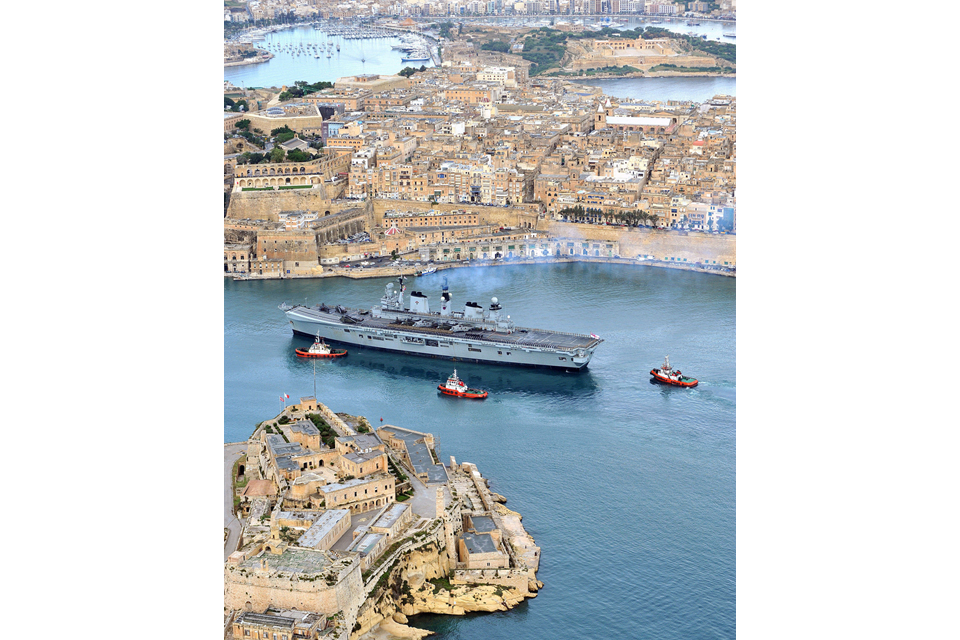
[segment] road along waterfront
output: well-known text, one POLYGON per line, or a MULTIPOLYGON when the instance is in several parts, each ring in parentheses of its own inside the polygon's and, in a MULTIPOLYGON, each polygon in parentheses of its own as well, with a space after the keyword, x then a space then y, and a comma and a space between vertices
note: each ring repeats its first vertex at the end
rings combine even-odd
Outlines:
MULTIPOLYGON (((493 295, 519 325, 595 334, 605 339, 585 373, 574 374, 444 361, 358 349, 341 359, 316 364, 317 398, 337 410, 433 434, 440 440, 441 460, 452 454, 478 465, 497 493, 506 495, 543 551, 539 578, 547 585, 537 598, 504 613, 455 617, 422 615, 411 618, 410 625, 439 631, 440 637, 508 639, 558 637, 620 637, 673 638, 735 636, 735 556, 736 280, 683 271, 635 268, 631 265, 570 263, 452 270, 415 279, 415 288, 436 299, 446 275, 455 306, 470 300, 486 304, 493 295), (649 384, 648 371, 668 354, 675 365, 701 381, 695 390, 649 384), (491 396, 480 403, 441 396, 436 389, 454 366, 470 386, 488 390, 491 396)), ((279 393, 289 393, 292 399, 313 394, 313 365, 294 356, 293 349, 310 341, 294 337, 277 306, 281 301, 336 304, 368 308, 378 302, 387 279, 326 278, 236 282, 225 278, 225 442, 244 441, 263 418, 280 410, 279 393)))

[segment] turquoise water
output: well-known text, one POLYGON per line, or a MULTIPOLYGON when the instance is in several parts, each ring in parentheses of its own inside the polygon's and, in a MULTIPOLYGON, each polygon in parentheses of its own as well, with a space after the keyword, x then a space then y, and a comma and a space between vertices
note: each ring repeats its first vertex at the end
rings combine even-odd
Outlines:
POLYGON ((387 279, 352 281, 341 279, 225 282, 225 441, 245 440, 257 423, 279 412, 281 392, 296 398, 313 394, 315 363, 317 397, 333 409, 437 435, 443 460, 472 461, 523 518, 524 526, 542 548, 541 594, 508 612, 455 617, 419 615, 410 624, 437 631, 439 638, 515 640, 549 638, 733 638, 735 634, 735 446, 736 440, 735 279, 632 265, 559 264, 451 270, 417 279, 411 287, 437 299, 443 275, 447 276, 455 306, 470 300, 486 303, 494 294, 518 325, 600 335, 604 339, 585 373, 575 374, 444 361, 354 349, 343 359, 319 363, 296 358, 294 348, 310 341, 294 337, 277 305, 284 301, 369 307, 377 303, 387 279), (700 381, 698 388, 684 389, 650 384, 648 371, 669 355, 672 364, 700 381), (455 367, 469 385, 490 391, 485 401, 467 401, 440 395, 435 388, 455 367))

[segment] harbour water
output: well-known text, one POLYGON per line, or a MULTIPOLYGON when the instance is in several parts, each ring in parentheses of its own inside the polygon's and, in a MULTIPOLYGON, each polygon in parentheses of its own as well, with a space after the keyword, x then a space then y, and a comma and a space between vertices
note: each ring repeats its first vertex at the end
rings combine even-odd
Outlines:
POLYGON ((732 77, 642 77, 640 78, 616 78, 581 80, 573 80, 580 84, 599 87, 605 95, 613 96, 625 100, 655 100, 659 101, 676 100, 691 100, 697 102, 705 102, 717 95, 736 95, 736 78, 732 77))
POLYGON ((405 67, 433 66, 433 61, 402 62, 403 52, 391 48, 400 42, 400 37, 360 39, 347 39, 340 35, 330 35, 311 26, 300 26, 266 34, 265 39, 254 43, 257 47, 274 53, 274 58, 262 63, 229 67, 224 67, 224 79, 239 87, 273 87, 288 86, 300 80, 310 83, 321 81, 334 82, 337 78, 362 74, 396 74, 405 67), (331 58, 327 58, 327 50, 315 59, 314 48, 308 48, 307 44, 319 45, 332 42, 331 58), (303 51, 298 56, 295 52, 302 47, 303 51), (338 43, 341 50, 335 50, 338 43))
POLYGON ((437 638, 522 640, 548 638, 643 638, 647 639, 732 638, 736 635, 735 606, 736 279, 643 266, 576 263, 449 270, 415 279, 407 286, 437 299, 445 275, 457 309, 468 300, 488 304, 493 295, 519 325, 599 335, 604 339, 586 372, 577 374, 452 362, 352 348, 346 358, 316 363, 295 357, 294 348, 310 342, 294 336, 278 306, 282 301, 332 304, 368 308, 377 303, 387 280, 309 279, 224 282, 225 441, 245 440, 257 423, 280 412, 280 394, 290 394, 290 402, 312 393, 333 409, 437 435, 442 459, 475 462, 496 492, 508 497, 508 507, 522 513, 525 527, 542 549, 540 594, 511 611, 458 617, 419 615, 410 624, 439 632, 437 638), (693 390, 650 384, 648 372, 669 353, 671 364, 701 381, 693 390), (454 368, 469 385, 489 391, 487 400, 471 401, 442 396, 436 388, 454 368))
MULTIPOLYGON (((401 62, 401 52, 390 48, 400 40, 393 38, 350 40, 305 26, 268 33, 257 45, 274 53, 276 57, 265 63, 224 68, 224 79, 235 85, 249 88, 291 85, 296 81, 334 81, 338 78, 364 73, 395 74, 405 67, 433 66, 432 62, 401 62), (319 59, 312 53, 293 54, 288 49, 309 43, 318 44, 326 42, 338 43, 342 49, 338 52, 334 49, 329 59, 324 52, 319 59)), ((648 77, 573 80, 580 83, 600 87, 606 94, 623 99, 646 100, 689 100, 703 102, 719 94, 736 95, 736 79, 732 77, 648 77)), ((709 39, 730 42, 735 41, 722 37, 722 33, 735 33, 735 25, 704 21, 698 26, 686 25, 684 19, 662 19, 661 23, 651 24, 649 20, 632 17, 623 17, 620 24, 610 24, 623 30, 642 26, 656 26, 682 33, 690 32, 707 35, 709 39)), ((498 23, 496 19, 489 19, 492 24, 498 23)))

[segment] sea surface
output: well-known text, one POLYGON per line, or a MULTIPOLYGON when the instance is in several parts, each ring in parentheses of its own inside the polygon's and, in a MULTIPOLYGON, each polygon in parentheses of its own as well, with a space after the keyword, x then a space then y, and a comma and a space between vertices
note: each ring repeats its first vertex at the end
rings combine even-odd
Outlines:
POLYGON ((339 78, 361 74, 395 74, 407 67, 433 67, 432 61, 405 62, 401 60, 403 52, 391 48, 400 42, 399 37, 367 39, 346 39, 339 35, 330 35, 311 26, 286 29, 266 34, 265 40, 252 43, 257 47, 274 53, 275 57, 267 62, 249 65, 224 67, 224 79, 239 87, 272 87, 289 86, 300 80, 310 83, 321 81, 334 82, 339 78), (327 58, 324 51, 319 59, 314 57, 315 49, 304 46, 308 43, 317 45, 328 42, 341 45, 339 53, 333 46, 332 57, 327 58), (293 46, 298 49, 302 44, 304 51, 300 55, 283 48, 293 46))
POLYGON ((607 95, 626 100, 656 100, 660 101, 675 100, 688 100, 698 102, 705 102, 717 95, 736 96, 736 77, 641 77, 639 78, 619 78, 571 80, 576 83, 598 87, 607 95))
POLYGON ((350 348, 346 358, 322 362, 297 359, 293 348, 308 346, 309 340, 293 336, 279 303, 323 303, 368 308, 378 303, 388 279, 352 280, 341 279, 224 282, 225 442, 245 440, 259 422, 280 412, 282 393, 293 402, 312 393, 334 410, 437 435, 442 461, 474 462, 496 492, 505 496, 543 552, 538 578, 546 584, 538 596, 507 612, 453 616, 412 616, 410 624, 435 631, 441 639, 517 640, 557 638, 732 639, 736 634, 735 496, 736 390, 736 279, 643 266, 574 263, 453 269, 408 281, 408 290, 421 290, 437 303, 443 277, 447 277, 455 308, 470 300, 487 305, 493 295, 518 325, 600 335, 604 339, 586 371, 578 374, 447 361, 350 348), (673 366, 701 381, 695 389, 680 389, 651 383, 649 373, 667 354, 673 366), (487 389, 489 398, 479 402, 442 396, 435 388, 455 369, 470 386, 487 389))

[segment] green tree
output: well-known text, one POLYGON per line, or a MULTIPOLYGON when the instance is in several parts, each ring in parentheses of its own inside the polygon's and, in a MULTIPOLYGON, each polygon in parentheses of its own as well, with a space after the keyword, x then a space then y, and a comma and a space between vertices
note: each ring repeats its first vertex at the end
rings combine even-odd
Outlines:
POLYGON ((270 151, 269 158, 271 162, 282 162, 285 157, 285 151, 282 147, 276 146, 270 151))
POLYGON ((298 149, 294 149, 287 152, 287 160, 293 162, 306 162, 312 159, 312 156, 308 153, 305 152, 298 149))
POLYGON ((250 119, 241 119, 235 125, 237 129, 244 130, 248 130, 250 126, 250 119))

